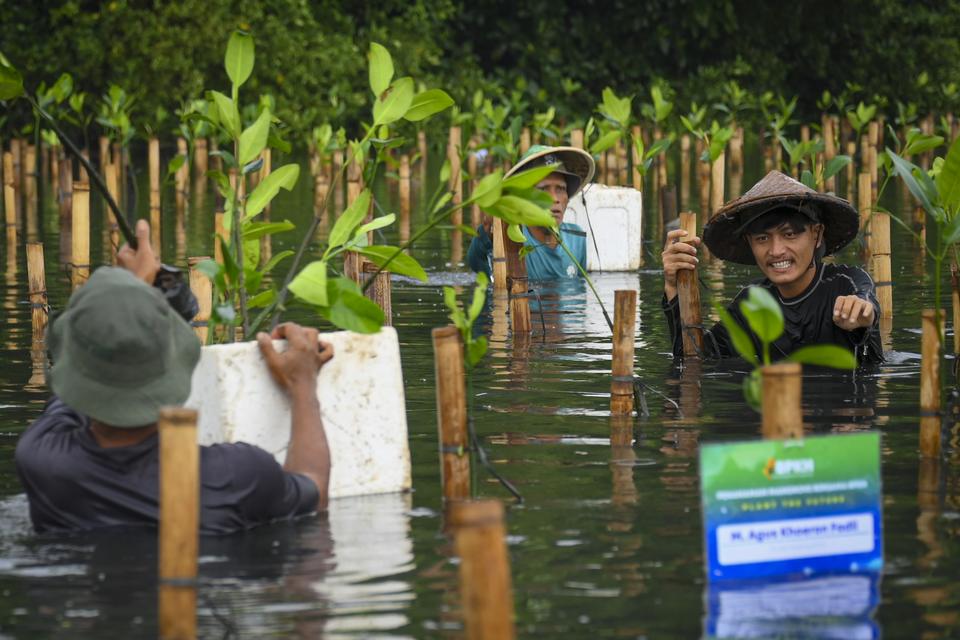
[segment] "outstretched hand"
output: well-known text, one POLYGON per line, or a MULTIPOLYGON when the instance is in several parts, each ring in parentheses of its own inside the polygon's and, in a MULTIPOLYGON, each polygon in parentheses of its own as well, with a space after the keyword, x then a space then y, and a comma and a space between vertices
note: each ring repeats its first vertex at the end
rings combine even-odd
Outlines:
POLYGON ((874 306, 870 301, 855 295, 837 296, 834 307, 833 316, 834 324, 847 331, 865 327, 869 327, 873 324, 875 312, 874 306))
POLYGON ((677 296, 677 275, 680 270, 694 270, 699 262, 697 256, 697 249, 702 241, 696 235, 686 239, 687 232, 682 229, 674 229, 667 234, 664 249, 662 253, 662 260, 664 272, 664 290, 668 302, 677 296))
POLYGON ((139 220, 136 225, 137 250, 135 250, 126 243, 119 250, 117 256, 118 265, 130 271, 138 278, 152 286, 161 267, 160 257, 155 253, 150 241, 150 226, 146 220, 139 220))
POLYGON ((313 328, 303 327, 290 321, 277 326, 270 335, 263 332, 257 334, 258 345, 274 380, 290 394, 302 389, 315 394, 317 376, 322 366, 334 356, 332 345, 319 340, 318 331, 313 328), (287 350, 279 354, 273 347, 272 339, 286 339, 288 344, 287 350))

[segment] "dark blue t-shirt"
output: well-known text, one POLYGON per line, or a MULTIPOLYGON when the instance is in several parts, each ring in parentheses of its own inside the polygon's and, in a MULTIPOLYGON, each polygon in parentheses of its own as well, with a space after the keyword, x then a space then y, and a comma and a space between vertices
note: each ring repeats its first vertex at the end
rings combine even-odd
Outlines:
MULTIPOLYGON (((79 414, 54 397, 39 418, 23 433, 16 447, 15 460, 18 473, 29 500, 31 521, 38 532, 94 529, 121 526, 157 526, 159 511, 159 458, 158 435, 154 434, 138 444, 126 447, 102 448, 89 430, 89 419, 79 414)), ((314 482, 305 476, 286 472, 267 451, 245 443, 235 443, 200 447, 200 532, 207 534, 220 534, 245 529, 274 520, 305 514, 316 510, 318 490, 314 482)))

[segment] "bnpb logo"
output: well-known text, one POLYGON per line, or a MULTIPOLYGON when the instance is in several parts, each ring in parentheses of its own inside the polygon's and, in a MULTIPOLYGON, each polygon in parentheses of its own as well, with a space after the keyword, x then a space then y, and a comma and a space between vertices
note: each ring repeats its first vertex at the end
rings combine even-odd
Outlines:
POLYGON ((771 456, 765 464, 762 470, 765 477, 769 480, 776 478, 793 477, 808 477, 813 475, 815 470, 815 461, 810 458, 777 460, 771 456))

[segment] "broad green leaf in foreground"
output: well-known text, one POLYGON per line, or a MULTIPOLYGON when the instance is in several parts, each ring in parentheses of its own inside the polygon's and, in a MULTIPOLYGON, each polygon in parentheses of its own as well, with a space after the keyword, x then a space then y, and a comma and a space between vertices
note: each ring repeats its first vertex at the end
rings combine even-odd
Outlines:
POLYGON ((378 43, 371 42, 368 55, 369 63, 369 81, 371 89, 375 96, 379 97, 389 86, 394 74, 394 68, 391 55, 387 49, 378 43))
POLYGON ((727 330, 730 336, 732 344, 737 352, 743 359, 752 364, 757 364, 759 360, 757 356, 754 344, 747 333, 736 321, 729 312, 729 311, 718 304, 715 308, 720 318, 723 325, 727 330))
POLYGON ((241 166, 245 165, 257 157, 263 150, 266 146, 271 122, 271 115, 269 109, 264 109, 254 123, 244 130, 240 137, 239 144, 239 156, 238 161, 241 166))
POLYGON ((326 262, 319 260, 306 265, 291 282, 288 288, 295 295, 302 300, 310 304, 322 307, 328 305, 327 268, 326 262))
POLYGON ((376 333, 383 326, 384 318, 383 312, 378 305, 360 293, 359 287, 351 280, 341 277, 328 280, 328 306, 318 308, 320 314, 339 328, 365 334, 376 333))
POLYGON ((518 173, 504 179, 502 183, 502 188, 506 190, 526 189, 535 187, 541 181, 548 176, 560 166, 557 164, 551 164, 518 173))
POLYGON ((840 346, 831 344, 822 344, 803 347, 790 354, 785 360, 808 365, 831 367, 838 369, 855 369, 857 365, 856 358, 852 352, 840 346))
POLYGON ((404 117, 412 103, 414 92, 414 83, 412 78, 406 77, 397 80, 390 86, 385 98, 376 100, 373 109, 374 127, 390 124, 404 117))
POLYGON ((502 194, 502 170, 498 169, 481 180, 470 197, 482 208, 492 206, 499 200, 502 194))
POLYGON ((761 287, 753 286, 749 288, 747 299, 740 303, 741 312, 747 320, 751 329, 763 343, 773 343, 784 331, 784 322, 782 312, 778 304, 770 292, 761 287))
POLYGON ((453 99, 445 92, 439 89, 431 89, 415 95, 410 105, 403 118, 412 122, 418 122, 436 114, 446 109, 454 104, 453 99))
POLYGON ((359 248, 358 251, 380 267, 384 267, 390 272, 415 278, 423 282, 428 282, 428 277, 422 266, 412 257, 400 251, 397 247, 378 245, 359 248))
POLYGON ((353 231, 366 215, 369 209, 371 198, 371 193, 369 189, 364 189, 350 205, 337 219, 330 233, 328 241, 329 247, 337 247, 342 245, 353 236, 353 231))

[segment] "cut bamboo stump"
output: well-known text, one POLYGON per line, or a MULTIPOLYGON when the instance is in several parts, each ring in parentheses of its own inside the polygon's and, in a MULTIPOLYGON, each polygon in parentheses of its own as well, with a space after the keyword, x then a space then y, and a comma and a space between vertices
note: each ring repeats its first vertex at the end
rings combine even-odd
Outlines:
POLYGON ((48 300, 45 282, 45 273, 43 244, 38 242, 31 242, 26 245, 27 266, 30 304, 32 311, 32 329, 34 342, 43 342, 48 319, 48 300))
POLYGON ((185 211, 187 202, 189 197, 189 148, 187 142, 184 138, 180 137, 177 140, 177 154, 185 159, 182 164, 175 173, 175 202, 176 210, 178 214, 185 211))
POLYGON ((797 363, 782 363, 764 366, 761 370, 762 382, 762 434, 765 439, 787 439, 803 437, 801 398, 802 390, 801 365, 797 363))
POLYGON ((399 230, 401 244, 409 241, 410 231, 411 201, 411 184, 410 161, 409 155, 405 154, 401 156, 399 171, 399 201, 400 215, 399 230))
POLYGON ((512 583, 507 552, 503 504, 496 499, 450 503, 448 508, 447 521, 453 533, 456 552, 460 559, 459 574, 460 592, 467 639, 472 640, 512 640, 515 636, 512 583))
POLYGON ((14 161, 12 152, 3 152, 3 174, 4 196, 5 225, 9 237, 11 228, 16 236, 17 220, 17 212, 14 161))
POLYGON ((921 384, 920 395, 920 450, 922 456, 934 458, 939 456, 941 448, 940 381, 941 332, 942 325, 938 326, 935 310, 927 309, 922 312, 921 384))
POLYGON ((392 326, 392 297, 390 272, 386 270, 381 271, 377 273, 379 268, 376 264, 369 262, 363 262, 363 273, 367 274, 365 281, 372 277, 375 281, 366 289, 366 296, 378 305, 384 313, 384 326, 392 326))
MULTIPOLYGON (((463 202, 463 185, 461 159, 462 136, 461 128, 457 126, 452 126, 449 131, 449 136, 447 150, 447 158, 450 164, 449 190, 454 194, 450 203, 455 206, 463 202)), ((463 224, 462 209, 458 209, 451 214, 451 222, 454 226, 463 224)))
MULTIPOLYGON (((111 264, 117 265, 117 256, 120 246, 120 233, 118 224, 110 212, 108 206, 104 205, 105 226, 108 231, 108 248, 111 264)), ((115 202, 119 203, 119 193, 120 189, 119 176, 119 169, 118 165, 113 163, 107 165, 104 176, 108 191, 113 198, 115 202)))
POLYGON ((197 442, 197 411, 180 408, 162 408, 159 419, 160 492, 159 529, 159 637, 166 639, 187 639, 196 637, 196 589, 199 519, 199 448, 197 442))
POLYGON ((90 192, 88 182, 73 182, 71 252, 71 281, 72 289, 76 290, 86 282, 90 274, 90 192))
MULTIPOLYGON (((643 158, 639 152, 636 144, 631 144, 632 162, 632 187, 638 191, 643 191, 643 176, 641 173, 641 169, 643 162, 643 158)), ((631 130, 631 136, 634 141, 641 139, 642 135, 641 129, 639 125, 634 125, 631 130)))
POLYGON ((189 273, 189 282, 191 290, 198 301, 198 311, 191 324, 201 344, 206 344, 209 330, 209 324, 212 308, 212 284, 209 278, 196 268, 199 263, 209 260, 209 256, 188 257, 189 273))
POLYGON ((724 202, 725 184, 724 185, 725 173, 725 153, 721 153, 711 166, 710 179, 711 190, 710 191, 710 214, 713 215, 723 206, 724 202))
POLYGON ((453 326, 433 328, 432 335, 435 367, 440 458, 443 496, 445 500, 464 500, 470 497, 470 464, 467 422, 463 346, 459 330, 453 326))
POLYGON ((573 129, 570 134, 570 146, 577 148, 582 149, 584 148, 583 131, 582 129, 573 129))
POLYGON ((214 236, 213 240, 214 248, 214 259, 220 266, 224 265, 223 248, 222 242, 229 244, 229 241, 224 224, 224 219, 225 211, 215 211, 214 222, 214 236))
POLYGON ((637 294, 636 290, 616 290, 615 295, 615 306, 613 336, 612 381, 611 388, 610 409, 611 415, 630 415, 633 410, 633 381, 635 338, 636 304, 637 294))
POLYGON ((492 267, 494 290, 496 292, 506 292, 508 287, 507 282, 507 260, 505 252, 505 241, 504 243, 505 231, 504 224, 498 217, 492 221, 491 227, 493 244, 493 263, 492 267))
POLYGON ((680 208, 685 210, 689 208, 690 196, 690 172, 691 168, 690 161, 690 156, 691 140, 689 135, 685 134, 680 137, 680 208))
POLYGON ((871 274, 874 280, 878 300, 880 304, 881 318, 893 318, 892 280, 890 226, 889 214, 880 212, 873 212, 870 217, 868 243, 868 251, 870 259, 871 274))
MULTIPOLYGON (((700 293, 697 269, 689 270, 684 269, 677 272, 678 301, 680 308, 683 351, 685 358, 700 357, 703 347, 703 336, 700 293)), ((697 214, 692 212, 685 212, 680 214, 680 227, 687 232, 686 240, 690 239, 697 235, 697 214)))
POLYGON ((30 144, 25 146, 24 161, 23 197, 25 217, 25 234, 27 241, 35 241, 38 237, 39 227, 37 193, 37 149, 35 145, 30 144))
POLYGON ((872 203, 871 178, 869 172, 861 172, 858 176, 858 184, 857 199, 860 216, 860 229, 863 235, 863 253, 865 261, 869 262, 870 254, 870 220, 872 208, 872 203))
POLYGON ((162 240, 161 200, 160 181, 160 157, 159 140, 155 137, 150 137, 148 144, 149 190, 150 223, 151 233, 151 244, 156 254, 161 256, 162 240))

